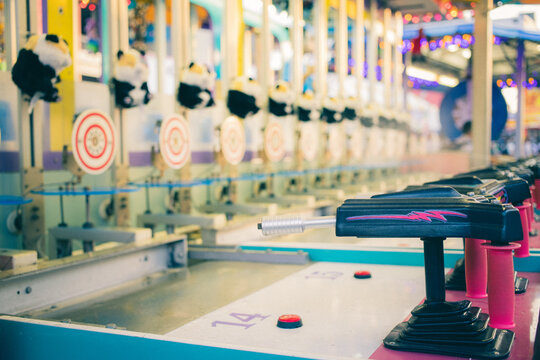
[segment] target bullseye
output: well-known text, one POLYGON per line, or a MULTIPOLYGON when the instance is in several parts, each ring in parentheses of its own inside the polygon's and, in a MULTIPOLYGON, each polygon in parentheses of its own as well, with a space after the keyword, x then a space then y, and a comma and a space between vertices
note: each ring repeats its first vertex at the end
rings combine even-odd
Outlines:
POLYGON ((244 157, 246 146, 245 134, 243 126, 239 120, 236 117, 230 116, 221 124, 220 135, 221 150, 225 160, 232 165, 238 165, 244 157))
POLYGON ((172 114, 163 121, 160 129, 159 142, 161 155, 168 166, 173 169, 180 169, 189 161, 191 148, 190 137, 190 131, 188 122, 180 115, 176 114, 172 114))
POLYGON ((72 134, 72 143, 73 155, 79 167, 86 173, 95 175, 103 173, 112 165, 116 149, 116 130, 114 125, 108 115, 98 110, 89 110, 80 114, 77 118, 74 124, 72 134))
POLYGON ((284 136, 283 128, 279 122, 275 121, 270 121, 267 125, 265 130, 264 137, 264 147, 265 153, 268 159, 272 162, 277 162, 282 160, 285 155, 284 136))

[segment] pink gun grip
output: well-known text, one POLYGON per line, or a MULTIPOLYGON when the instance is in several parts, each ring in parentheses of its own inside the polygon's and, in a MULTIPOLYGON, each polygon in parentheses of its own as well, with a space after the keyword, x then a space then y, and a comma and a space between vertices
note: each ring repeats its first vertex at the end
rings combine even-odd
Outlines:
POLYGON ((523 203, 525 204, 516 206, 518 208, 520 215, 522 226, 523 236, 523 240, 520 242, 521 246, 518 250, 515 251, 515 257, 527 257, 530 255, 529 250, 529 239, 528 222, 527 209, 530 204, 523 203))
POLYGON ((511 243, 504 246, 494 246, 488 243, 483 244, 487 249, 488 253, 488 304, 490 319, 488 324, 492 327, 502 329, 510 329, 515 327, 514 319, 515 309, 515 283, 512 250, 518 249, 520 245, 516 243, 511 243))
POLYGON ((481 245, 486 241, 479 239, 465 238, 465 265, 466 287, 466 296, 472 298, 483 298, 487 297, 487 253, 485 247, 481 245))

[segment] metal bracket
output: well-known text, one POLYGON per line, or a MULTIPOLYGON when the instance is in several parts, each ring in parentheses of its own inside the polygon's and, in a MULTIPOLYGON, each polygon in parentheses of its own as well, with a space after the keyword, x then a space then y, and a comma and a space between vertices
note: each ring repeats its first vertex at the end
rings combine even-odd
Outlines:
MULTIPOLYGON (((122 193, 114 195, 114 212, 116 220, 116 225, 121 227, 128 226, 130 221, 129 204, 129 195, 126 193, 122 193)), ((129 180, 129 170, 126 164, 115 165, 115 186, 119 187, 126 186, 129 180)))
POLYGON ((39 167, 31 167, 29 168, 24 168, 22 177, 23 193, 29 195, 25 195, 33 200, 31 204, 22 208, 22 222, 23 248, 29 250, 37 250, 40 257, 45 256, 44 232, 45 234, 44 215, 44 200, 43 196, 35 195, 28 192, 32 189, 38 188, 43 186, 43 168, 39 167))

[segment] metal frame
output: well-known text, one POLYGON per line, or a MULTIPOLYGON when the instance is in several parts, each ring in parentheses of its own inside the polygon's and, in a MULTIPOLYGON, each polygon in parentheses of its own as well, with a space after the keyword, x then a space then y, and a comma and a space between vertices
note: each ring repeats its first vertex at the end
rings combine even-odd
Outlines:
POLYGON ((142 246, 128 245, 122 248, 115 248, 63 259, 53 260, 41 265, 37 265, 35 270, 17 274, 7 270, 0 279, 0 313, 9 314, 16 314, 50 306, 72 299, 93 294, 149 275, 157 272, 166 270, 172 266, 187 266, 187 237, 183 234, 175 234, 153 239, 151 244, 142 246))
POLYGON ((201 247, 190 246, 189 255, 189 259, 210 260, 230 261, 251 262, 256 262, 278 264, 297 264, 301 265, 309 263, 309 258, 308 254, 301 251, 295 253, 291 252, 275 252, 271 250, 246 250, 236 247, 207 247, 209 246, 201 247))

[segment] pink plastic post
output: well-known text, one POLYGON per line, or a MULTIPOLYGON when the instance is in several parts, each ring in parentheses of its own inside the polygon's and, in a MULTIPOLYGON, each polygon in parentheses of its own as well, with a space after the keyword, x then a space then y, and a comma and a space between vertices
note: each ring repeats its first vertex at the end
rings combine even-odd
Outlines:
POLYGON ((472 298, 484 298, 488 296, 486 291, 487 289, 487 255, 485 247, 481 245, 485 242, 485 240, 466 238, 465 241, 465 265, 466 287, 466 296, 472 298))
POLYGON ((523 203, 525 204, 516 206, 518 208, 520 215, 522 227, 523 235, 523 240, 520 242, 521 246, 518 250, 515 251, 515 257, 527 257, 530 255, 529 250, 529 238, 528 223, 527 208, 527 204, 523 203))
POLYGON ((527 206, 527 210, 528 228, 529 232, 531 232, 533 227, 534 218, 533 211, 532 198, 524 200, 523 204, 527 206))
POLYGON ((535 187, 533 195, 535 199, 535 203, 537 204, 537 207, 540 206, 540 179, 535 179, 535 187))
POLYGON ((536 204, 537 204, 535 195, 536 193, 536 187, 537 186, 534 185, 530 186, 531 196, 531 202, 533 206, 533 211, 536 204))
POLYGON ((517 249, 521 246, 515 242, 504 246, 495 246, 488 243, 483 243, 487 250, 488 274, 488 306, 490 319, 488 324, 492 327, 500 329, 510 329, 514 327, 515 299, 514 270, 512 254, 512 250, 517 249))

